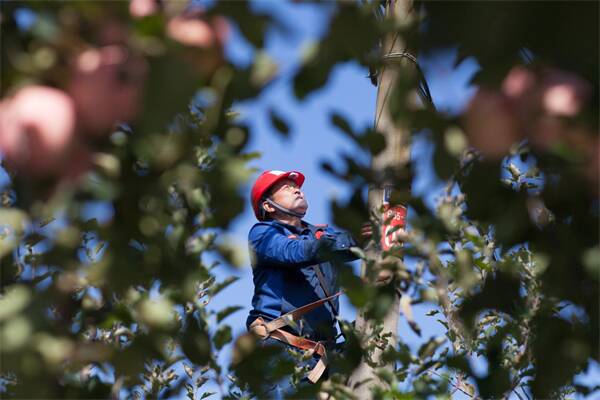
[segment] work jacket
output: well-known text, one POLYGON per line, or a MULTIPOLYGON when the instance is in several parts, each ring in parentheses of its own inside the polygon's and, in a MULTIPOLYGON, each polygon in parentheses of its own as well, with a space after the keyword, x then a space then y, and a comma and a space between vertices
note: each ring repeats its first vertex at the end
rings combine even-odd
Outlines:
MULTIPOLYGON (((302 221, 303 227, 298 228, 275 220, 256 223, 249 232, 249 245, 253 272, 254 292, 251 310, 247 320, 247 327, 257 318, 262 317, 267 322, 297 308, 326 297, 338 292, 337 273, 333 260, 350 261, 358 258, 348 250, 357 244, 348 233, 335 230, 325 225, 312 225, 302 221), (319 267, 324 283, 320 282, 315 267, 319 267)), ((336 317, 340 306, 337 296, 332 302, 328 302, 303 316, 295 328, 289 326, 284 328, 292 333, 316 340, 330 341, 336 339, 336 317)))

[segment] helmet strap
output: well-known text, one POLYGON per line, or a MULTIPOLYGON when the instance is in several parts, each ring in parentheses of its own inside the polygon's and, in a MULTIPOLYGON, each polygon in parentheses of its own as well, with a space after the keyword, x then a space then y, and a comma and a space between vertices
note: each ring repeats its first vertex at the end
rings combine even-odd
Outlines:
POLYGON ((265 201, 271 205, 278 210, 286 214, 299 218, 303 218, 305 215, 305 213, 298 213, 288 209, 278 204, 269 198, 267 198, 263 201, 265 201))

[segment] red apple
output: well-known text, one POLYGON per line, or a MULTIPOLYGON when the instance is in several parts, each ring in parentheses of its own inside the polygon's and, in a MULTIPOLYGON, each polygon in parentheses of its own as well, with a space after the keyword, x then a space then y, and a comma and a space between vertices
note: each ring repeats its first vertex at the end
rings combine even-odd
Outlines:
POLYGON ((229 26, 225 17, 215 16, 209 19, 202 16, 201 11, 196 11, 184 15, 176 16, 170 19, 167 25, 167 34, 174 40, 189 48, 184 54, 185 58, 202 77, 210 77, 218 68, 224 64, 223 46, 229 34, 229 26))
POLYGON ((523 138, 523 134, 516 118, 513 105, 510 99, 501 93, 491 90, 481 88, 472 99, 464 115, 464 127, 470 142, 472 146, 478 149, 482 155, 491 159, 500 159, 507 155, 512 144, 519 141, 523 138))
POLYGON ((9 166, 25 174, 38 177, 49 176, 59 172, 63 168, 66 154, 74 135, 76 117, 74 104, 71 98, 63 92, 53 88, 41 86, 29 86, 20 90, 11 98, 4 100, 0 105, 0 150, 9 166))
POLYGON ((513 99, 517 99, 534 89, 538 81, 532 71, 522 66, 516 66, 510 70, 502 84, 502 90, 505 95, 513 99))
POLYGON ((129 11, 131 15, 135 18, 141 18, 152 15, 156 14, 159 10, 159 6, 157 0, 131 0, 129 4, 129 11))
POLYGON ((135 56, 123 46, 112 45, 99 48, 88 49, 77 56, 72 66, 72 77, 67 88, 74 100, 76 105, 79 121, 84 132, 94 136, 109 135, 117 122, 131 122, 139 113, 142 92, 147 73, 147 64, 143 58, 135 56))
POLYGON ((541 86, 543 107, 545 112, 551 115, 570 117, 574 116, 580 112, 590 93, 590 88, 587 82, 573 73, 554 69, 545 70, 542 76, 542 88, 541 86))

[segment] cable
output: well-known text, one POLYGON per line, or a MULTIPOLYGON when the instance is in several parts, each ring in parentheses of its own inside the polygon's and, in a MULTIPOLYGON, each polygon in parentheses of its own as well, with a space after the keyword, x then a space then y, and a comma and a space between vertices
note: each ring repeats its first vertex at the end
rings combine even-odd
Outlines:
MULTIPOLYGON (((386 104, 387 100, 389 94, 391 89, 391 85, 389 85, 384 97, 383 102, 383 104, 379 112, 375 121, 374 128, 375 131, 377 131, 378 124, 382 113, 386 104)), ((389 53, 387 54, 392 54, 391 51, 393 48, 398 37, 399 37, 398 31, 394 37, 394 38, 390 47, 389 48, 389 53)), ((384 72, 387 65, 383 64, 381 72, 380 72, 382 76, 384 72)))
POLYGON ((419 95, 422 101, 431 105, 434 110, 436 108, 431 95, 429 87, 426 80, 423 72, 419 65, 417 60, 415 56, 407 52, 394 52, 386 54, 381 58, 385 59, 395 59, 406 58, 410 60, 415 66, 419 75, 419 95))

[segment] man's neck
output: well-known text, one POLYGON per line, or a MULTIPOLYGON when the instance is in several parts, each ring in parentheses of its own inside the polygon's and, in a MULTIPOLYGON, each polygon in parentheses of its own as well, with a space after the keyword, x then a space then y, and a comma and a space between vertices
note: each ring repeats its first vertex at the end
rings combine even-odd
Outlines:
POLYGON ((274 218, 276 221, 289 225, 299 228, 302 228, 302 221, 300 218, 282 213, 282 215, 279 215, 274 218))

